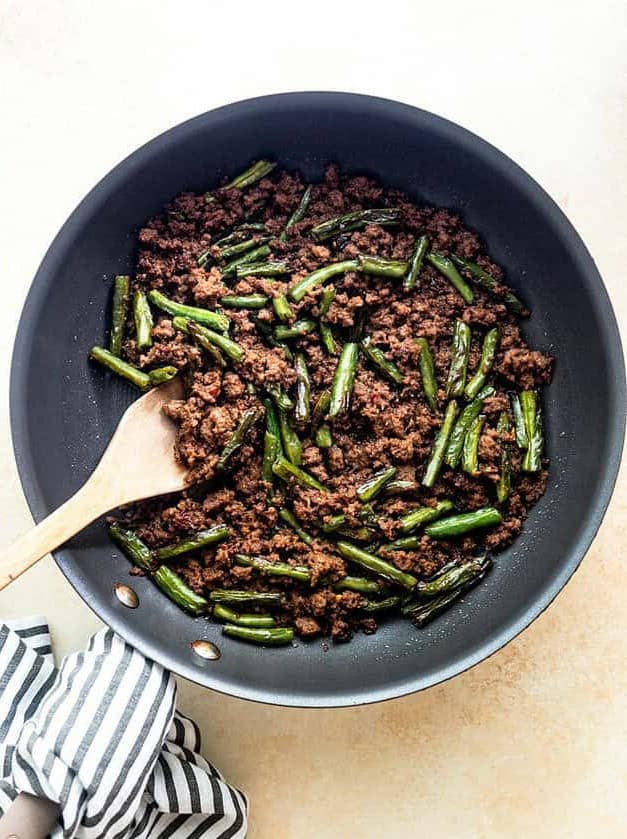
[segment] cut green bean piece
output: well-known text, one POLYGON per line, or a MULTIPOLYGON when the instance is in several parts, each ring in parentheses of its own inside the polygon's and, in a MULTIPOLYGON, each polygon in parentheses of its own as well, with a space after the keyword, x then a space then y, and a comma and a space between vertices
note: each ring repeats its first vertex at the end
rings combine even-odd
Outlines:
POLYGON ((302 582, 310 582, 310 571, 304 566, 293 566, 286 563, 278 563, 272 562, 263 557, 244 554, 235 554, 235 563, 244 567, 251 567, 258 571, 265 576, 274 577, 287 577, 302 582))
POLYGON ((273 297, 273 308, 278 319, 283 322, 289 321, 289 319, 293 317, 293 313, 285 295, 283 293, 273 297))
POLYGON ((390 467, 378 471, 363 483, 356 489, 357 496, 362 502, 366 503, 372 501, 381 491, 390 480, 395 476, 397 471, 396 467, 390 467))
POLYGON ((291 410, 294 406, 294 402, 289 396, 278 384, 272 383, 266 384, 266 389, 276 404, 277 408, 287 411, 291 410))
POLYGON ((359 354, 359 344, 350 342, 343 345, 333 379, 328 416, 333 419, 340 415, 348 412, 355 378, 359 354))
POLYGON ((436 437, 423 479, 422 484, 427 487, 432 488, 436 481, 442 466, 458 411, 458 407, 456 402, 452 399, 447 406, 442 425, 436 437))
POLYGON ((499 342, 499 332, 498 328, 492 328, 486 333, 483 344, 481 356, 478 369, 473 376, 468 382, 465 388, 465 395, 468 400, 475 398, 484 385, 493 365, 495 358, 499 342))
POLYGON ((419 360, 423 389, 426 399, 432 411, 437 410, 437 396, 438 390, 433 359, 427 339, 423 337, 416 339, 416 343, 420 351, 419 360))
POLYGON ((260 160, 255 162, 247 169, 221 188, 224 190, 237 188, 242 189, 255 183, 268 175, 276 166, 276 162, 272 162, 263 160, 260 160))
POLYGON ((106 349, 95 346, 90 349, 89 356, 92 359, 133 384, 142 390, 148 389, 151 385, 151 383, 149 375, 119 358, 106 349))
POLYGON ((462 453, 461 463, 463 471, 472 476, 479 475, 478 458, 479 443, 485 418, 481 415, 473 420, 464 438, 462 453))
POLYGON ((300 538, 306 545, 311 545, 314 539, 303 529, 295 515, 287 508, 281 508, 279 511, 279 516, 300 538))
POLYGON ((268 646, 274 646, 289 645, 293 641, 294 635, 294 630, 289 627, 257 628, 236 625, 227 623, 223 625, 223 633, 227 636, 251 643, 268 646))
POLYGON ((312 425, 315 429, 320 425, 326 416, 330 406, 331 396, 330 390, 323 390, 321 393, 315 403, 312 414, 312 425))
POLYGON ((511 311, 518 315, 524 315, 528 314, 526 307, 524 304, 514 293, 507 289, 502 294, 498 289, 499 284, 491 275, 475 263, 464 259, 452 253, 451 259, 457 267, 468 271, 472 276, 483 288, 497 297, 502 299, 506 307, 511 311))
POLYGON ((413 291, 417 286, 425 255, 428 249, 429 243, 428 238, 423 235, 417 241, 411 258, 409 263, 409 267, 403 282, 403 286, 406 291, 413 291))
POLYGON ((259 606, 268 608, 279 607, 284 604, 284 598, 280 593, 230 589, 215 589, 209 593, 209 600, 214 603, 226 604, 236 606, 259 606))
POLYGON ((457 468, 462 455, 464 440, 469 428, 482 411, 484 398, 485 399, 494 394, 494 389, 488 386, 481 391, 474 400, 467 405, 462 411, 452 431, 446 453, 446 464, 452 468, 457 468))
POLYGON ((335 287, 331 285, 324 289, 320 298, 319 311, 320 317, 326 317, 334 300, 336 293, 335 287))
POLYGON ((202 347, 206 349, 210 346, 216 347, 233 360, 237 362, 241 362, 245 355, 244 349, 234 341, 225 335, 216 332, 200 324, 190 320, 187 325, 189 332, 192 336, 202 347))
POLYGON ((412 575, 402 571, 379 557, 364 550, 348 542, 340 541, 336 543, 336 547, 341 556, 354 562, 383 577, 408 589, 414 589, 417 583, 417 579, 412 575))
POLYGON ((158 308, 173 316, 177 316, 181 317, 204 324, 221 332, 228 332, 230 325, 230 321, 225 315, 201 308, 185 305, 169 299, 157 290, 154 289, 149 292, 148 297, 149 301, 158 308))
POLYGON ((387 259, 382 257, 366 255, 358 255, 358 270, 369 275, 380 276, 391 278, 399 278, 404 277, 408 269, 408 263, 404 261, 387 259))
POLYGON ((249 251, 243 255, 231 261, 221 269, 222 276, 226 278, 237 274, 238 269, 245 265, 258 263, 261 259, 270 255, 271 251, 270 247, 265 243, 249 251))
POLYGON ((373 365, 387 378, 397 384, 402 384, 404 380, 403 375, 396 365, 386 357, 385 353, 378 347, 372 344, 371 338, 368 336, 361 341, 361 348, 364 354, 373 365))
POLYGON ((299 280, 291 286, 288 292, 288 296, 295 302, 299 302, 311 291, 333 277, 351 270, 355 270, 359 267, 357 260, 345 260, 343 261, 324 266, 316 270, 299 280))
POLYGON ((333 585, 334 591, 355 591, 364 594, 376 594, 381 592, 381 583, 361 577, 348 575, 333 585))
POLYGON ((315 489, 321 492, 329 492, 328 488, 326 487, 313 477, 283 457, 279 457, 273 465, 273 473, 282 480, 288 482, 293 478, 298 483, 307 488, 315 489))
POLYGON ((327 323, 320 322, 319 326, 320 336, 322 344, 329 355, 337 355, 337 346, 331 329, 327 323))
POLYGON ((109 350, 114 356, 120 356, 121 353, 130 298, 130 277, 126 275, 116 275, 114 282, 109 350))
POLYGON ((289 218, 283 231, 279 239, 283 242, 288 241, 288 233, 291 228, 305 217, 309 206, 312 188, 312 186, 308 185, 305 190, 297 207, 289 218))
POLYGON ((480 558, 453 565, 427 581, 420 581, 416 587, 416 592, 422 597, 435 597, 469 584, 483 576, 492 564, 491 559, 486 555, 480 558))
MULTIPOLYGON (((219 349, 199 333, 192 336, 196 342, 200 345, 211 358, 218 367, 222 368, 226 368, 226 361, 219 349)), ((172 321, 172 325, 177 329, 187 334, 192 335, 190 328, 190 321, 186 318, 175 316, 172 321)))
POLYGON ((501 514, 496 508, 486 507, 470 512, 464 513, 441 519, 427 526, 424 531, 432 538, 450 538, 460 536, 477 529, 481 529, 499 524, 502 520, 501 514))
POLYGON ((236 257, 248 252, 255 248, 267 243, 270 239, 270 237, 254 237, 247 240, 221 248, 219 251, 220 258, 224 260, 229 260, 233 257, 236 257))
POLYGON ((219 248, 223 248, 236 242, 244 240, 251 233, 262 233, 266 232, 265 223, 246 222, 237 227, 229 234, 214 242, 212 246, 219 248))
POLYGON ((537 472, 541 470, 543 445, 544 440, 541 413, 540 409, 537 403, 537 397, 535 391, 523 391, 520 398, 528 445, 523 460, 522 467, 524 472, 537 472))
POLYGON ((298 436, 292 427, 289 415, 283 409, 279 409, 279 420, 283 450, 289 461, 296 466, 300 466, 302 459, 302 445, 298 436))
POLYGON ((244 614, 238 613, 221 604, 217 604, 213 607, 212 614, 213 619, 219 622, 234 624, 238 626, 258 628, 268 628, 273 627, 277 624, 275 620, 271 615, 255 614, 256 613, 244 614))
POLYGON ((444 611, 465 592, 465 588, 461 587, 426 601, 420 601, 412 600, 401 609, 401 613, 406 617, 410 617, 412 621, 417 628, 422 628, 444 611))
POLYGON ((323 424, 316 430, 315 439, 316 446, 320 448, 331 448, 333 444, 332 432, 330 428, 327 424, 323 424))
POLYGON ((519 395, 513 392, 510 396, 514 420, 516 443, 520 449, 527 449, 528 445, 528 439, 519 395))
POLYGON ((401 605, 402 600, 401 596, 393 595, 381 600, 369 600, 364 603, 361 608, 363 612, 370 614, 397 608, 401 605))
POLYGON ((309 375, 304 355, 301 353, 296 353, 294 360, 294 366, 297 378, 296 389, 296 397, 294 411, 294 417, 297 422, 304 423, 308 421, 310 416, 310 405, 311 387, 309 375))
POLYGON ((269 261, 265 262, 249 262, 236 266, 236 274, 238 279, 249 276, 266 277, 271 277, 282 276, 291 272, 286 262, 280 261, 269 261))
POLYGON ((262 417, 264 412, 260 407, 254 407, 246 410, 242 415, 235 430, 231 435, 220 456, 216 464, 216 469, 223 471, 227 470, 230 466, 233 457, 242 447, 252 429, 262 417))
POLYGON ((471 304, 475 298, 472 289, 460 274, 452 260, 445 256, 431 252, 426 256, 429 263, 447 279, 460 294, 467 304, 471 304))
POLYGON ((471 340, 471 331, 469 326, 464 322, 459 319, 455 321, 451 353, 451 362, 446 387, 446 393, 448 398, 457 398, 463 395, 466 382, 467 370, 469 359, 471 340))
POLYGON ((419 485, 414 480, 408 480, 400 479, 388 482, 381 493, 386 497, 396 496, 411 492, 415 492, 419 489, 419 485))
POLYGON ((316 326, 315 321, 307 319, 295 321, 291 326, 281 325, 276 326, 274 330, 274 335, 277 340, 280 341, 301 337, 310 333, 315 330, 316 326))
POLYGON ((397 539, 392 542, 381 545, 380 551, 384 553, 392 551, 413 551, 419 549, 422 536, 414 535, 416 536, 407 536, 397 539))
POLYGON ((361 229, 372 224, 386 226, 397 223, 401 218, 402 214, 400 208, 378 208, 351 212, 328 220, 313 227, 311 231, 312 238, 320 242, 343 233, 361 229))
POLYGON ((254 310, 258 310, 266 306, 269 301, 267 296, 260 294, 251 294, 247 295, 230 295, 222 297, 220 302, 223 307, 228 308, 254 310))
POLYGON ((274 406, 269 399, 265 399, 264 403, 266 410, 266 430, 264 436, 264 451, 262 465, 263 479, 269 483, 272 483, 274 478, 272 467, 277 458, 282 455, 282 448, 280 438, 280 427, 274 406))
POLYGON ((511 458, 510 445, 507 439, 503 439, 510 433, 510 426, 508 414, 505 411, 500 414, 497 426, 497 432, 500 437, 500 474, 496 489, 497 498, 500 503, 504 503, 510 495, 511 489, 511 458))
POLYGON ((412 532, 422 525, 427 524, 438 519, 446 513, 453 509, 453 502, 447 499, 437 502, 435 506, 425 506, 409 512, 400 519, 401 529, 402 533, 407 534, 412 532))
POLYGON ((173 544, 165 546, 155 551, 155 557, 160 561, 170 560, 177 557, 222 541, 231 535, 231 529, 226 524, 218 524, 208 529, 198 532, 183 540, 173 544))
POLYGON ((155 368, 149 372, 150 384, 157 386, 172 380, 178 374, 178 369, 173 366, 169 365, 164 367, 155 368))

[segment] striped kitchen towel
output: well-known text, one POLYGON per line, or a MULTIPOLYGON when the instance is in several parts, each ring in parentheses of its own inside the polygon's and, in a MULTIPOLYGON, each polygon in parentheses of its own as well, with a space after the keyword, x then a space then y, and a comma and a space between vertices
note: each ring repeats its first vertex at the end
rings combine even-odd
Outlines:
POLYGON ((59 668, 55 668, 46 621, 40 618, 0 624, 0 813, 4 813, 18 792, 27 792, 60 803, 61 815, 53 837, 83 837, 90 839, 239 839, 247 834, 247 801, 244 794, 227 784, 218 770, 200 755, 200 734, 196 724, 175 710, 176 684, 173 675, 135 650, 109 629, 92 636, 86 651, 67 656, 59 668))

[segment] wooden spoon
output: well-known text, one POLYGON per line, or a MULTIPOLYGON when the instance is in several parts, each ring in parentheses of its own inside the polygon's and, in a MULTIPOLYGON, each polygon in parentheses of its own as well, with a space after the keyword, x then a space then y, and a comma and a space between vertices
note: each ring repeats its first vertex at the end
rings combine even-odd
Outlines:
POLYGON ((165 403, 183 396, 182 384, 176 378, 152 390, 137 400, 126 410, 110 442, 94 472, 82 487, 59 508, 13 544, 0 559, 0 591, 45 555, 65 542, 98 517, 122 504, 159 495, 182 490, 186 485, 186 469, 175 460, 173 449, 177 427, 161 412, 165 403))

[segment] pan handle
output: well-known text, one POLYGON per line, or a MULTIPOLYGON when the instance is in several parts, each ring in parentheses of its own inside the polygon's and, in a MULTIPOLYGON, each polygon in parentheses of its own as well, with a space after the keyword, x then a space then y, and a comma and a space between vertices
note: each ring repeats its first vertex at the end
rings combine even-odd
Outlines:
POLYGON ((45 839, 52 831, 57 821, 59 813, 59 805, 48 800, 35 797, 27 793, 19 793, 7 811, 0 819, 0 839, 45 839))

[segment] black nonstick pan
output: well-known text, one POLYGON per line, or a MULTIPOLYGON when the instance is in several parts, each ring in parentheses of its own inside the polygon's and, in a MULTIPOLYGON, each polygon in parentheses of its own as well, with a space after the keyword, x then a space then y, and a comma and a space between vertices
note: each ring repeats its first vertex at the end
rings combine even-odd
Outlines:
POLYGON ((337 161, 345 170, 374 173, 388 186, 404 189, 417 201, 454 209, 486 240, 488 249, 534 312, 524 329, 532 345, 556 355, 555 377, 545 396, 547 447, 552 462, 547 493, 531 511, 522 535, 509 550, 497 556, 493 572, 450 611, 421 632, 401 620, 390 622, 372 636, 358 636, 351 644, 326 647, 318 641, 283 649, 260 649, 222 638, 219 626, 183 614, 146 579, 128 577, 129 564, 109 542, 102 522, 94 524, 56 553, 58 565, 87 603, 112 627, 149 656, 198 683, 235 696, 286 705, 327 707, 359 704, 400 696, 438 683, 481 661, 519 633, 550 603, 576 569, 599 526, 610 497, 621 456, 625 418, 625 373, 617 324, 599 273, 577 233, 546 193, 513 162, 478 137, 434 115, 392 101, 339 93, 297 93, 264 97, 226 106, 184 123, 143 146, 105 177, 71 215, 46 254, 29 293, 18 330, 11 376, 11 422, 19 471, 32 512, 38 521, 65 500, 91 473, 124 410, 137 393, 123 382, 106 378, 87 363, 88 348, 104 339, 112 276, 133 271, 136 230, 180 191, 209 189, 262 156, 301 170, 307 179, 320 179, 326 162, 337 161), (131 581, 140 598, 139 609, 126 609, 113 594, 113 584, 131 581), (217 660, 201 659, 189 644, 198 638, 216 641, 223 655, 217 660))

